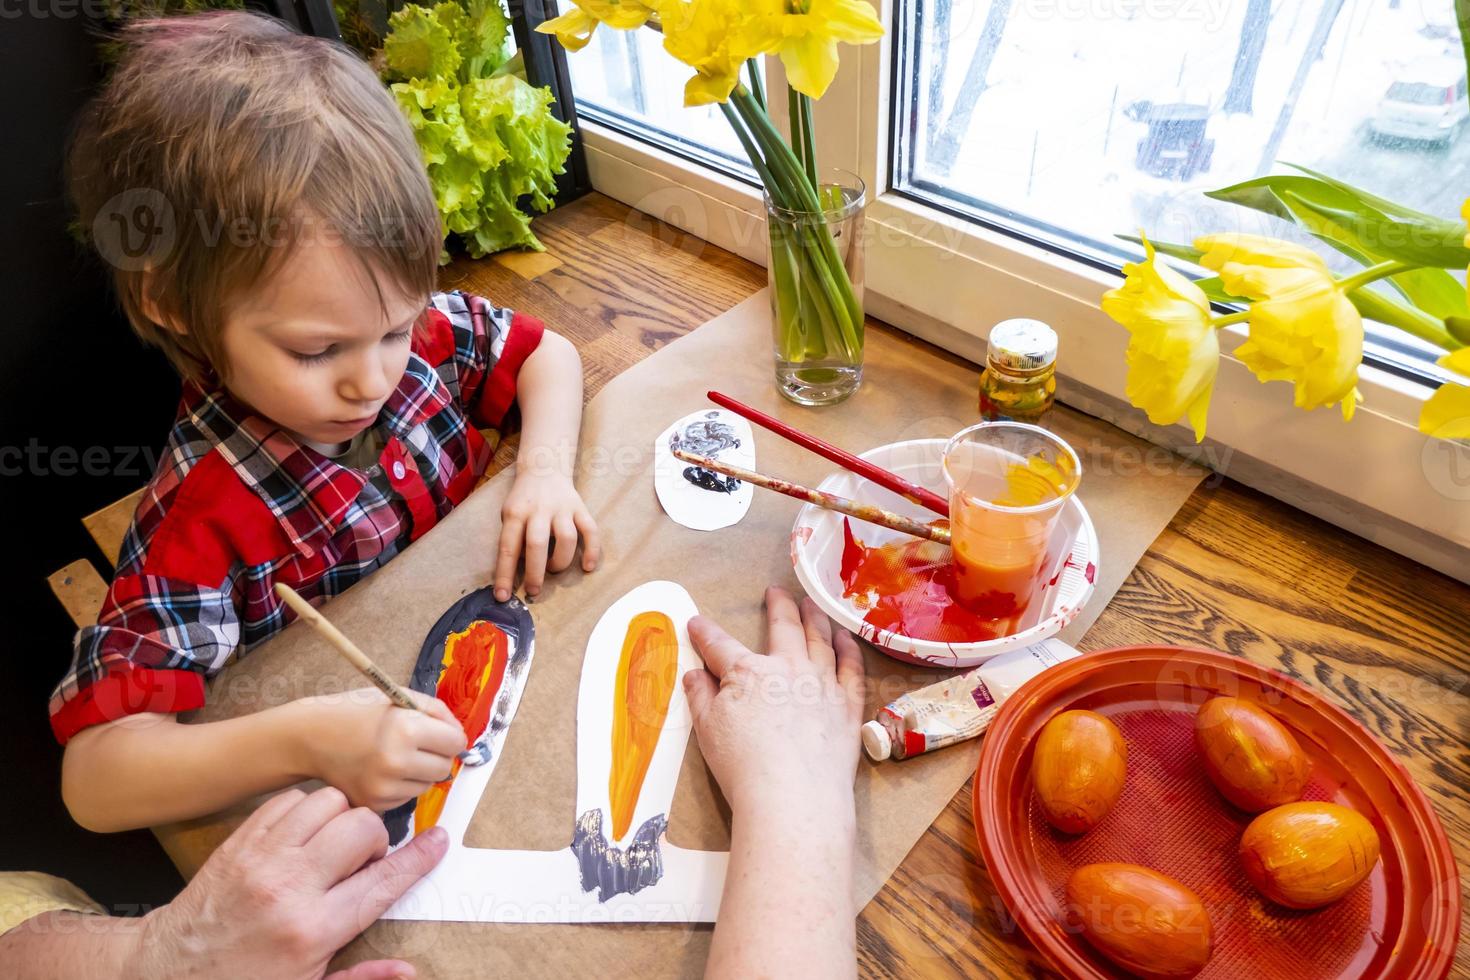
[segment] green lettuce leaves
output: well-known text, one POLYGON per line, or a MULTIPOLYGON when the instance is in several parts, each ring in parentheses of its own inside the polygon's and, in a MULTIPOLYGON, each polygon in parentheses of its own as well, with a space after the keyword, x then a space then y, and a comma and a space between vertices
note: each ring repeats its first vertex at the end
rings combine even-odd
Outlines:
POLYGON ((531 207, 543 212, 551 208, 556 175, 562 172, 570 150, 570 127, 550 114, 550 89, 532 87, 522 78, 520 58, 510 58, 506 41, 510 23, 497 0, 449 0, 429 8, 410 4, 392 15, 384 48, 384 76, 412 127, 425 162, 446 233, 457 235, 474 258, 517 246, 543 250, 518 202, 527 198, 531 207))

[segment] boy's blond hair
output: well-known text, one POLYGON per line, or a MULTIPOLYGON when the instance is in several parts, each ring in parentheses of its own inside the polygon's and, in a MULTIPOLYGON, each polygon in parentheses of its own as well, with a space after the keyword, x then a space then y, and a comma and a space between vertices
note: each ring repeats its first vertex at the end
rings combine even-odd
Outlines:
POLYGON ((303 35, 266 16, 236 11, 136 21, 122 30, 122 57, 102 90, 80 117, 68 159, 68 183, 82 230, 111 265, 121 305, 139 336, 162 349, 185 378, 227 377, 220 337, 227 302, 260 282, 305 239, 342 242, 363 262, 382 299, 386 287, 426 298, 434 286, 442 236, 437 208, 412 131, 391 96, 367 64, 342 45, 303 35))

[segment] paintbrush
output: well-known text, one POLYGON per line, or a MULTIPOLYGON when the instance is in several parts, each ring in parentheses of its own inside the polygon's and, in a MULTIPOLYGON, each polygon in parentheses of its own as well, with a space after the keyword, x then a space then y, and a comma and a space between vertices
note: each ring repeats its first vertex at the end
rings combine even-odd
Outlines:
POLYGON ((421 710, 407 692, 391 679, 358 647, 319 612, 290 587, 282 583, 277 583, 274 588, 276 593, 299 617, 310 625, 353 666, 370 680, 397 706, 412 710, 421 710))
MULTIPOLYGON (((419 711, 424 710, 408 694, 404 689, 390 678, 356 645, 294 590, 283 583, 276 583, 275 593, 303 620, 311 626, 354 667, 364 675, 398 707, 419 711)), ((457 756, 463 762, 471 755, 467 749, 457 756)))
POLYGON ((896 493, 912 502, 945 517, 949 517, 949 505, 945 499, 929 490, 842 449, 801 431, 769 415, 716 391, 709 391, 706 396, 715 403, 821 456, 838 465, 896 493))
POLYGON ((672 447, 671 452, 678 459, 703 468, 837 512, 874 524, 946 545, 951 544, 951 535, 948 528, 907 518, 874 505, 859 502, 827 492, 806 487, 672 447))

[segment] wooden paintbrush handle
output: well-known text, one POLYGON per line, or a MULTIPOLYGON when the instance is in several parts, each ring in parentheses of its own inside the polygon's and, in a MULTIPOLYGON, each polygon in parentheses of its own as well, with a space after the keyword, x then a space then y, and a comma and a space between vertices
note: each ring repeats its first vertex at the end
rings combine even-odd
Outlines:
POLYGON ((330 643, 340 654, 369 679, 397 706, 413 710, 419 710, 418 705, 361 650, 318 611, 290 587, 278 582, 274 588, 277 594, 299 617, 310 625, 330 643))
POLYGON ((860 503, 844 497, 765 475, 717 460, 675 448, 670 451, 678 459, 703 468, 834 511, 871 523, 947 545, 952 541, 948 529, 910 519, 870 504, 860 503))

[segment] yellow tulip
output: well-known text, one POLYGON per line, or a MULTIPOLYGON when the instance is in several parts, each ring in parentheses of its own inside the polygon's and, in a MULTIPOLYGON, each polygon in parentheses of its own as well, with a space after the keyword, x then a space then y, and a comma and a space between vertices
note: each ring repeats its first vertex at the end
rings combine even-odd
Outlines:
POLYGON ((539 33, 555 34, 562 45, 569 51, 578 51, 589 42, 597 25, 601 23, 615 29, 628 30, 642 27, 656 11, 653 6, 634 0, 570 0, 574 8, 540 24, 536 28, 539 33))
MULTIPOLYGON (((1445 439, 1470 439, 1470 386, 1452 383, 1445 383, 1431 395, 1422 408, 1418 424, 1419 431, 1435 437, 1445 439)), ((1470 377, 1470 348, 1462 348, 1441 358, 1437 363, 1458 374, 1470 377)))
POLYGON ((813 98, 821 98, 835 76, 838 65, 838 43, 865 44, 877 41, 884 33, 883 26, 871 4, 863 0, 751 0, 742 5, 751 15, 745 29, 748 39, 745 45, 762 52, 779 54, 786 71, 788 83, 798 91, 813 98))
POLYGON ((1157 260, 1152 244, 1144 238, 1145 261, 1124 265, 1125 283, 1103 295, 1102 310, 1129 330, 1130 339, 1126 354, 1129 368, 1125 391, 1131 404, 1146 411, 1151 422, 1170 425, 1187 416, 1198 442, 1204 438, 1208 408, 1219 363, 1219 347, 1207 297, 1192 281, 1157 260))
POLYGON ((1364 332, 1361 317, 1318 254, 1300 245, 1261 236, 1242 234, 1217 234, 1196 239, 1194 246, 1204 252, 1199 263, 1217 272, 1227 292, 1253 300, 1249 313, 1249 339, 1233 352, 1261 381, 1284 380, 1295 384, 1295 405, 1306 410, 1340 402, 1344 418, 1350 420, 1358 400, 1357 371, 1362 358, 1364 332))

